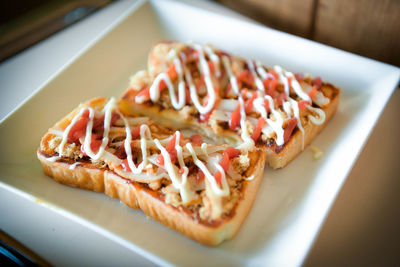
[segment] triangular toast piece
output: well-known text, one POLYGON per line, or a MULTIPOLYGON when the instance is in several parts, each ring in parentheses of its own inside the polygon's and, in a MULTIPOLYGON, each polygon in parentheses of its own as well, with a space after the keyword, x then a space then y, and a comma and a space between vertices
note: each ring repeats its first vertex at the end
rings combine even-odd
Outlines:
POLYGON ((115 99, 96 98, 81 105, 54 125, 43 137, 37 154, 45 173, 61 183, 106 194, 114 198, 118 198, 129 207, 142 210, 145 214, 166 225, 203 244, 214 246, 235 235, 249 212, 261 180, 265 163, 265 151, 260 149, 240 150, 224 145, 206 144, 199 135, 185 137, 179 132, 155 123, 148 118, 128 115, 115 99))
POLYGON ((265 67, 257 61, 240 58, 208 45, 162 41, 154 45, 150 51, 147 70, 140 71, 132 77, 130 86, 122 96, 121 101, 125 111, 130 114, 144 114, 156 121, 170 127, 189 128, 212 139, 217 143, 227 143, 232 146, 251 151, 255 146, 266 150, 268 164, 274 168, 282 168, 297 156, 315 137, 323 128, 336 111, 340 96, 340 89, 317 78, 302 74, 293 74, 279 66, 265 67))

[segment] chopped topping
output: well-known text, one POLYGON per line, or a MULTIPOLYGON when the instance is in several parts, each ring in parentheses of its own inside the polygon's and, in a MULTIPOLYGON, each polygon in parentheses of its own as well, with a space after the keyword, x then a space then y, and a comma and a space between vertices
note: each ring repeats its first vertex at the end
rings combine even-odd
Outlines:
POLYGON ((228 154, 230 160, 231 159, 237 157, 239 154, 240 156, 240 150, 230 147, 228 147, 225 151, 224 153, 228 154))
POLYGON ((304 111, 309 104, 310 106, 310 102, 308 101, 302 100, 298 102, 299 109, 302 111, 303 109, 304 111))
POLYGON ((140 128, 141 128, 140 126, 136 126, 131 132, 131 138, 133 139, 137 139, 140 135, 140 128))
POLYGON ((89 110, 85 110, 81 116, 81 118, 77 121, 75 123, 71 128, 68 134, 68 142, 71 143, 76 143, 78 142, 80 137, 84 136, 86 131, 86 125, 88 124, 89 120, 89 110))
POLYGON ((136 95, 135 100, 136 103, 142 103, 147 101, 150 100, 150 88, 146 88, 142 90, 136 95))
MULTIPOLYGON (((97 153, 102 143, 102 140, 98 138, 101 138, 99 137, 94 134, 92 134, 91 139, 92 137, 90 145, 91 150, 95 153, 97 153)), ((88 156, 85 151, 84 148, 83 144, 81 147, 81 151, 83 155, 88 156)))
POLYGON ((202 137, 200 135, 196 134, 197 135, 193 135, 189 137, 190 142, 195 145, 201 145, 203 142, 202 137))
POLYGON ((231 130, 235 130, 240 124, 240 119, 241 115, 240 113, 240 109, 241 107, 239 102, 236 108, 232 113, 229 122, 229 127, 231 130))
MULTIPOLYGON (((166 148, 166 149, 170 156, 171 162, 174 163, 177 159, 177 152, 175 148, 176 138, 176 133, 175 133, 172 138, 170 142, 168 144, 166 148)), ((156 161, 159 165, 164 166, 164 158, 162 154, 161 153, 157 156, 156 161)))
POLYGON ((316 86, 312 86, 312 88, 310 92, 308 92, 309 97, 312 99, 314 99, 316 94, 318 93, 318 87, 316 86))
POLYGON ((321 87, 323 82, 322 81, 321 77, 317 77, 312 80, 312 85, 317 87, 318 91, 321 87))
POLYGON ((279 79, 279 75, 273 70, 270 70, 269 73, 274 76, 275 80, 278 80, 279 79))
POLYGON ((258 140, 261 134, 262 129, 266 124, 266 122, 264 118, 260 117, 257 122, 257 125, 251 137, 254 140, 255 144, 258 140))
POLYGON ((295 118, 293 118, 288 120, 287 125, 284 132, 284 141, 285 143, 288 142, 297 124, 297 119, 295 118))
POLYGON ((257 92, 254 92, 251 97, 247 102, 245 107, 245 111, 246 113, 250 113, 253 108, 253 103, 255 99, 256 99, 258 95, 257 92))
POLYGON ((241 82, 247 85, 252 86, 254 83, 254 78, 250 71, 248 70, 244 70, 237 76, 237 80, 240 84, 241 82))

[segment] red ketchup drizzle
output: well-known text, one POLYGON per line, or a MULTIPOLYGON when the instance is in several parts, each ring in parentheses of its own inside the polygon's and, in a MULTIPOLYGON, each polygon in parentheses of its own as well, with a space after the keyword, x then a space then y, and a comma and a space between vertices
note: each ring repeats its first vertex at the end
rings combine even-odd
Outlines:
POLYGON ((241 119, 240 110, 240 103, 238 103, 237 106, 234 111, 233 111, 229 120, 229 127, 231 130, 235 130, 240 124, 240 117, 241 119))
POLYGON ((297 124, 297 119, 295 118, 290 118, 288 122, 286 127, 284 131, 284 143, 286 143, 290 138, 297 124))
MULTIPOLYGON (((127 157, 125 149, 125 141, 124 139, 121 145, 114 153, 118 158, 122 159, 126 159, 127 157)), ((132 140, 134 140, 140 137, 140 126, 136 126, 131 132, 131 136, 132 140)), ((132 156, 134 156, 133 154, 132 156)))
MULTIPOLYGON (((204 114, 200 114, 200 118, 199 118, 201 122, 206 122, 208 121, 216 106, 218 106, 219 98, 218 89, 216 88, 214 88, 215 93, 216 97, 216 99, 213 107, 208 113, 204 114)), ((208 103, 209 96, 208 93, 206 97, 205 97, 203 105, 206 106, 208 103)))
POLYGON ((82 114, 80 119, 75 122, 75 123, 71 128, 68 134, 68 142, 71 143, 76 143, 78 142, 80 137, 84 136, 86 132, 86 127, 89 121, 89 111, 87 108, 82 114))
POLYGON ((320 89, 323 83, 321 77, 317 77, 312 80, 312 85, 317 87, 318 91, 320 89))
MULTIPOLYGON (((91 141, 90 146, 91 150, 95 153, 97 153, 102 143, 101 137, 93 133, 92 133, 91 137, 91 141)), ((88 156, 85 151, 84 149, 84 145, 82 143, 81 147, 81 151, 84 156, 88 156)))
POLYGON ((253 108, 253 103, 254 101, 257 97, 257 92, 253 92, 252 96, 251 97, 247 102, 245 108, 245 110, 246 114, 250 112, 251 112, 251 111, 253 108))
POLYGON ((201 145, 203 142, 202 137, 199 135, 191 135, 189 139, 192 144, 197 145, 201 145))
MULTIPOLYGON (((239 154, 240 156, 240 151, 237 149, 230 147, 228 147, 223 153, 222 159, 221 159, 219 163, 225 172, 227 171, 229 167, 229 163, 230 159, 237 157, 239 154)), ((214 174, 214 178, 219 186, 221 186, 222 173, 219 171, 218 171, 214 174)))
POLYGON ((247 85, 252 86, 254 83, 254 78, 250 71, 248 70, 244 70, 237 76, 237 80, 240 84, 240 82, 247 84, 247 85))
POLYGON ((276 90, 277 85, 279 84, 278 80, 270 80, 269 84, 268 82, 268 87, 266 87, 267 92, 266 93, 272 97, 274 98, 279 93, 276 90))
MULTIPOLYGON (((176 133, 175 133, 170 141, 167 146, 166 149, 170 156, 171 162, 174 163, 177 159, 177 153, 175 148, 176 140, 176 133)), ((164 166, 164 158, 162 154, 161 153, 157 156, 156 161, 159 165, 164 166)))
POLYGON ((285 101, 287 100, 287 96, 286 93, 283 92, 279 94, 277 99, 278 105, 278 106, 282 106, 285 101))
POLYGON ((298 106, 300 111, 305 110, 305 109, 309 104, 310 106, 310 102, 308 101, 302 100, 298 102, 298 106))
POLYGON ((266 122, 264 118, 260 117, 257 122, 256 128, 254 130, 251 137, 253 139, 255 143, 257 142, 261 135, 262 128, 266 125, 266 122))
POLYGON ((137 97, 144 98, 145 102, 146 101, 150 100, 150 88, 146 88, 142 90, 136 95, 135 100, 136 98, 137 97))
POLYGON ((314 98, 318 91, 318 87, 316 86, 312 86, 311 92, 310 90, 308 93, 309 97, 312 99, 314 98))

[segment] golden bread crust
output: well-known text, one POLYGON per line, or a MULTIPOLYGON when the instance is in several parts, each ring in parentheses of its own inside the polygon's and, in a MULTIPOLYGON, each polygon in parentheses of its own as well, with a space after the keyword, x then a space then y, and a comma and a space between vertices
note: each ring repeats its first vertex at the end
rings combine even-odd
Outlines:
POLYGON ((42 165, 44 173, 60 183, 71 186, 97 192, 103 192, 111 197, 120 199, 121 202, 134 209, 141 209, 145 214, 159 222, 171 228, 180 232, 190 238, 208 246, 216 246, 225 240, 230 239, 236 234, 250 210, 260 183, 262 178, 265 162, 265 152, 260 150, 255 158, 258 159, 250 171, 249 175, 254 175, 254 179, 243 182, 240 200, 236 205, 230 217, 226 218, 212 223, 214 224, 203 223, 196 220, 189 214, 165 202, 157 193, 142 184, 122 178, 113 172, 105 169, 98 169, 89 163, 82 163, 78 165, 72 170, 70 169, 71 163, 65 162, 53 162, 48 160, 46 156, 38 150, 37 155, 42 165))
MULTIPOLYGON (((264 146, 267 152, 267 158, 266 160, 269 166, 275 169, 284 167, 290 162, 299 154, 303 151, 302 146, 303 138, 303 134, 297 130, 291 137, 291 138, 284 146, 282 150, 277 154, 274 149, 264 146)), ((340 96, 340 90, 332 85, 327 85, 332 88, 333 92, 334 92, 330 102, 327 106, 322 109, 325 113, 326 118, 324 123, 320 125, 317 125, 309 122, 305 125, 303 125, 304 131, 304 148, 308 146, 327 124, 336 112, 339 104, 340 96)))

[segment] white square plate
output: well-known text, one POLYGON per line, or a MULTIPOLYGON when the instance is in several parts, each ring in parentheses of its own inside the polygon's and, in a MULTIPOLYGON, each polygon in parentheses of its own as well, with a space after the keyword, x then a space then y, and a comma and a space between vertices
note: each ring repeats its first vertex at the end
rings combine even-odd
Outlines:
POLYGON ((69 65, 0 125, 0 186, 38 203, 44 204, 51 210, 85 225, 153 261, 160 264, 188 265, 204 262, 215 265, 298 265, 302 263, 333 201, 399 79, 399 69, 394 67, 260 26, 246 21, 224 16, 174 1, 154 1, 135 5, 126 15, 123 20, 81 56, 69 65), (291 71, 311 73, 342 88, 342 97, 338 112, 322 133, 312 143, 326 153, 320 161, 313 161, 311 152, 307 149, 287 167, 280 171, 266 168, 263 181, 250 214, 236 237, 215 248, 205 247, 146 217, 142 212, 132 210, 104 195, 63 186, 45 176, 35 155, 40 139, 47 129, 81 102, 96 96, 119 96, 127 86, 129 76, 135 72, 146 67, 146 56, 152 44, 161 39, 186 41, 190 40, 201 43, 207 42, 240 56, 258 59, 266 65, 278 64, 291 71))

